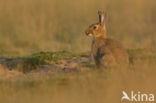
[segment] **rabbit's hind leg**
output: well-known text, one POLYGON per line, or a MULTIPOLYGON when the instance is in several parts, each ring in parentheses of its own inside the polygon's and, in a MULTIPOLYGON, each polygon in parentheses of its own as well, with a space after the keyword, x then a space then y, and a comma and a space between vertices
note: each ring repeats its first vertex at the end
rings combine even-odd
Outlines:
POLYGON ((100 63, 101 65, 104 69, 112 67, 116 65, 117 64, 115 59, 113 55, 109 54, 106 55, 105 55, 100 59, 100 63))

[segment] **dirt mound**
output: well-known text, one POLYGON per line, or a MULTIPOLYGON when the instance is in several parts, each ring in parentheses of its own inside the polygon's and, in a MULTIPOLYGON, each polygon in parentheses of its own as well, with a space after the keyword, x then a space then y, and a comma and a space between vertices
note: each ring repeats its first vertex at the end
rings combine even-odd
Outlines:
MULTIPOLYGON (((89 70, 94 68, 93 63, 92 64, 90 63, 91 59, 88 57, 72 57, 72 58, 65 60, 59 60, 53 63, 48 63, 34 64, 36 65, 29 64, 27 59, 19 58, 11 58, 13 59, 4 58, 0 60, 0 77, 4 78, 8 78, 17 77, 23 75, 32 75, 32 74, 36 76, 37 77, 39 76, 52 75, 56 73, 66 72, 85 71, 89 70)), ((30 60, 29 62, 31 62, 30 60)))
POLYGON ((6 67, 4 67, 1 63, 0 66, 0 78, 2 79, 6 79, 14 77, 18 77, 23 75, 23 73, 15 70, 10 70, 6 67))
MULTIPOLYGON (((34 74, 39 76, 46 75, 52 75, 56 73, 68 72, 87 71, 95 68, 95 65, 91 59, 90 55, 87 54, 89 53, 83 54, 74 54, 67 52, 64 51, 60 52, 42 52, 34 54, 28 57, 12 58, 0 58, 0 76, 5 78, 16 77, 22 74, 27 74, 25 75, 34 74)), ((129 55, 131 63, 130 62, 130 66, 136 65, 135 66, 142 64, 155 64, 156 58, 154 51, 151 51, 149 52, 143 49, 138 49, 134 50, 128 50, 129 55)))

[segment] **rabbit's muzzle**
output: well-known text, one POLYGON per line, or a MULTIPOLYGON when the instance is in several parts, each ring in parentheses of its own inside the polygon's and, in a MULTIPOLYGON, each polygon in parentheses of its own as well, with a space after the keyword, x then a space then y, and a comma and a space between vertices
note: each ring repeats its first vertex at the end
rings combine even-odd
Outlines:
POLYGON ((93 33, 89 30, 86 30, 85 33, 87 36, 92 36, 93 33))

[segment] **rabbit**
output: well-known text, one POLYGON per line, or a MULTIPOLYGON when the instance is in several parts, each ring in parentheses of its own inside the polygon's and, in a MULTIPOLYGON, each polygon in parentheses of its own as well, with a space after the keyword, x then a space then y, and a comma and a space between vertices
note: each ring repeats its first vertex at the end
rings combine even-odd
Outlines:
POLYGON ((91 51, 91 55, 94 60, 95 63, 97 68, 103 68, 108 67, 114 65, 125 65, 129 64, 129 58, 128 54, 121 44, 115 40, 111 39, 106 37, 106 24, 105 26, 106 13, 102 11, 98 11, 99 19, 99 23, 97 23, 90 25, 88 29, 85 32, 85 33, 87 36, 91 36, 93 40, 92 39, 91 51))

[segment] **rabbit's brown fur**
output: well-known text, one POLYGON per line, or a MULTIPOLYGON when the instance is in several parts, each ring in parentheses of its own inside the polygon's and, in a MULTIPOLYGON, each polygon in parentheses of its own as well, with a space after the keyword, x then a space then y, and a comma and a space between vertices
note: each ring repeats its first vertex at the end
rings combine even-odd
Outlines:
POLYGON ((86 35, 92 36, 93 37, 91 51, 93 58, 96 64, 97 68, 100 68, 109 66, 119 64, 124 65, 129 63, 129 59, 128 55, 126 51, 119 42, 116 41, 108 38, 106 38, 106 34, 105 19, 105 13, 100 11, 98 12, 99 16, 99 23, 93 24, 90 26, 89 27, 86 31, 86 35))

